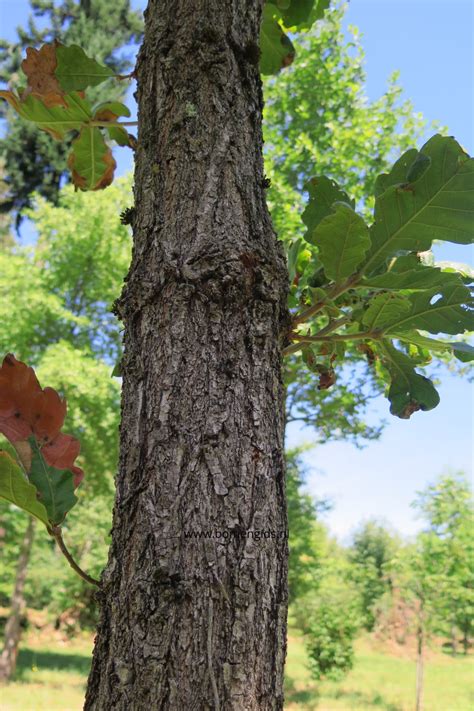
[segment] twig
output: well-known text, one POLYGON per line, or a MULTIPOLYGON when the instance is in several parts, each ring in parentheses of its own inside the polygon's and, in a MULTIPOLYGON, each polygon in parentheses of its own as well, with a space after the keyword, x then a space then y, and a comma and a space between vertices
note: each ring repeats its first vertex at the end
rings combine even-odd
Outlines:
POLYGON ((308 320, 312 316, 316 314, 320 311, 327 305, 328 301, 333 300, 347 291, 354 286, 361 276, 357 273, 348 278, 346 281, 338 286, 334 285, 333 288, 328 291, 326 298, 322 301, 320 301, 298 314, 296 314, 292 320, 292 327, 308 320))
POLYGON ((62 536, 61 528, 58 526, 54 526, 48 529, 49 533, 56 541, 61 551, 75 572, 88 583, 100 587, 100 582, 90 576, 84 571, 79 566, 75 561, 66 546, 62 536))
POLYGON ((293 340, 301 342, 329 342, 364 339, 375 339, 380 336, 380 332, 372 331, 367 331, 363 332, 342 334, 337 334, 326 336, 316 335, 312 336, 300 334, 300 335, 296 334, 292 336, 293 340))
POLYGON ((133 126, 137 126, 139 122, 135 121, 120 122, 108 121, 100 121, 93 120, 86 123, 91 126, 104 127, 108 127, 112 126, 116 127, 133 126))

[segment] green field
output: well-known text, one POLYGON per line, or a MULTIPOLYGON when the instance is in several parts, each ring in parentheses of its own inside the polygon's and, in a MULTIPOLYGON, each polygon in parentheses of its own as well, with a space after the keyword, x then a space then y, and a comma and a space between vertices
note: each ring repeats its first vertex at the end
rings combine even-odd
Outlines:
MULTIPOLYGON (((415 706, 415 662, 407 655, 397 656, 375 650, 367 638, 357 641, 354 669, 341 681, 318 684, 311 680, 304 646, 300 637, 290 634, 286 675, 286 708, 290 711, 309 711, 315 709, 324 711, 413 711, 415 706)), ((425 698, 424 711, 474 711, 474 667, 472 658, 459 656, 454 659, 448 655, 430 652, 425 671, 425 698)))
MULTIPOLYGON (((415 663, 408 658, 385 654, 375 650, 368 639, 358 640, 354 670, 341 682, 326 682, 317 686, 311 679, 307 666, 307 659, 301 638, 292 631, 289 642, 286 689, 286 710, 291 711, 307 711, 314 709, 321 711, 414 711, 415 663)), ((43 635, 27 635, 23 643, 15 679, 1 690, 0 711, 81 711, 92 643, 88 636, 65 642, 58 636, 48 642, 43 635)), ((441 653, 431 654, 426 667, 425 711, 472 711, 474 707, 474 670, 472 658, 459 657, 455 659, 441 653)))

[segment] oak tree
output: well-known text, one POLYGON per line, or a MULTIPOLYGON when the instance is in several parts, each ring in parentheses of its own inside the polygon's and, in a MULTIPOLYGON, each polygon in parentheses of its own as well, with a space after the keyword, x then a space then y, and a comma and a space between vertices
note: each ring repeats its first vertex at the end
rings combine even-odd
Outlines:
MULTIPOLYGON (((464 333, 470 325, 471 298, 465 273, 450 266, 436 267, 426 254, 435 238, 466 244, 472 240, 473 162, 453 138, 436 135, 419 150, 411 148, 375 183, 375 206, 371 225, 356 211, 354 198, 327 176, 315 175, 306 183, 308 201, 302 215, 305 229, 288 250, 288 269, 282 245, 275 238, 264 198, 268 184, 263 172, 260 71, 270 73, 290 64, 295 53, 288 31, 307 27, 321 16, 328 2, 321 0, 280 0, 270 3, 149 0, 144 37, 135 71, 139 109, 138 141, 129 137, 121 103, 92 106, 84 91, 114 75, 75 45, 45 44, 40 50, 30 49, 23 65, 28 87, 0 93, 22 117, 61 141, 72 129, 75 132, 68 164, 78 190, 104 189, 113 180, 114 160, 103 135, 136 148, 135 207, 124 216, 133 225, 134 249, 122 296, 114 305, 125 325, 119 473, 109 562, 100 583, 101 614, 85 709, 152 708, 279 709, 283 707, 282 677, 285 654, 287 539, 283 456, 284 403, 281 368, 283 355, 300 354, 307 367, 318 375, 320 389, 332 388, 350 342, 387 383, 391 413, 403 418, 434 408, 440 400, 432 381, 418 369, 428 362, 431 352, 450 353, 463 361, 472 358, 472 348, 457 341, 427 335, 464 333)), ((44 456, 35 438, 28 440, 35 458, 44 456)), ((56 511, 47 510, 47 526, 56 525, 56 511)), ((34 476, 42 500, 48 502, 40 480, 34 476)), ((17 403, 6 399, 7 412, 17 403)))

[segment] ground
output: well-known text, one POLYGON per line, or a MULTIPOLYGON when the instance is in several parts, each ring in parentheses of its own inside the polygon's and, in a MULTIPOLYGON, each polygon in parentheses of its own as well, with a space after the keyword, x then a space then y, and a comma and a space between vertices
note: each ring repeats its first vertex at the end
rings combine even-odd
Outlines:
MULTIPOLYGON (((286 687, 286 711, 414 711, 415 667, 411 651, 389 649, 367 637, 360 638, 356 645, 356 659, 354 669, 343 681, 317 684, 310 678, 303 641, 297 632, 290 629, 286 687)), ((82 707, 93 637, 87 634, 68 640, 62 633, 50 630, 30 631, 24 635, 15 679, 1 690, 1 711, 80 711, 82 707)), ((474 672, 473 659, 460 656, 454 659, 446 654, 431 651, 428 656, 426 671, 425 711, 471 711, 474 707, 474 672)))

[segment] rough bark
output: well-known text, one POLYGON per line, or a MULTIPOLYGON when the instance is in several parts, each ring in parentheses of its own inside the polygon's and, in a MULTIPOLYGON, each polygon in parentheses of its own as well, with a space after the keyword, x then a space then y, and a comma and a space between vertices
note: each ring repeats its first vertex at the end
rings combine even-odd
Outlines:
POLYGON ((5 627, 4 636, 4 645, 2 653, 0 657, 0 682, 6 682, 15 672, 18 651, 21 635, 21 617, 25 608, 24 589, 30 555, 34 537, 35 523, 35 519, 30 517, 23 539, 21 546, 11 604, 10 614, 5 627))
POLYGON ((127 282, 117 308, 125 323, 125 342, 120 459, 110 557, 103 579, 101 614, 85 709, 262 710, 283 708, 282 676, 286 649, 287 547, 286 532, 283 439, 284 418, 281 373, 281 334, 285 331, 287 275, 284 254, 273 233, 265 202, 261 128, 262 101, 257 49, 262 0, 151 0, 146 15, 146 31, 138 62, 139 146, 136 154, 134 252, 127 282), (213 538, 188 538, 189 532, 209 532, 213 538))

